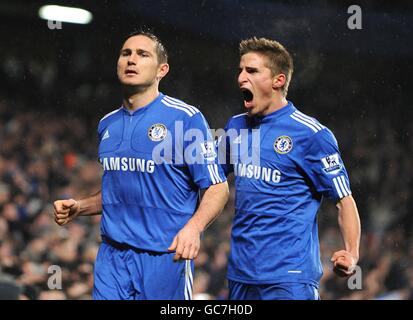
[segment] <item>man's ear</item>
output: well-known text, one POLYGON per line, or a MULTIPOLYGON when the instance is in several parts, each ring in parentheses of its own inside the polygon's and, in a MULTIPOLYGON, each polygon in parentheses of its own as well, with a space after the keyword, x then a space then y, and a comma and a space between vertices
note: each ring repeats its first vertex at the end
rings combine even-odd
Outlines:
POLYGON ((277 90, 281 88, 285 85, 286 79, 286 78, 285 74, 281 74, 283 73, 276 75, 273 79, 272 86, 274 90, 277 90))
POLYGON ((164 77, 166 76, 166 75, 169 71, 169 64, 165 63, 162 64, 161 63, 158 69, 157 79, 160 80, 164 77))

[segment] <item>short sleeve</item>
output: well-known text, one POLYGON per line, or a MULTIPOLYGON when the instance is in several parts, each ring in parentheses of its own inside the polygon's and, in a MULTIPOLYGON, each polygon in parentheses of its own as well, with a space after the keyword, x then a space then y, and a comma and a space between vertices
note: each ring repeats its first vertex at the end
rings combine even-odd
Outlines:
POLYGON ((226 181, 226 177, 222 169, 218 164, 217 149, 208 124, 202 113, 198 112, 187 120, 185 127, 184 138, 184 159, 194 182, 200 189, 205 189, 212 185, 226 181))
POLYGON ((216 146, 218 151, 218 162, 227 177, 231 172, 233 172, 233 165, 231 161, 230 150, 231 152, 230 145, 230 138, 228 134, 227 133, 230 126, 230 122, 231 120, 230 119, 224 129, 224 133, 219 137, 218 138, 216 142, 216 146))
POLYGON ((318 132, 311 137, 310 143, 304 155, 303 167, 302 168, 313 183, 317 191, 326 197, 336 201, 351 194, 349 179, 346 169, 342 160, 336 139, 331 131, 326 128, 318 132))

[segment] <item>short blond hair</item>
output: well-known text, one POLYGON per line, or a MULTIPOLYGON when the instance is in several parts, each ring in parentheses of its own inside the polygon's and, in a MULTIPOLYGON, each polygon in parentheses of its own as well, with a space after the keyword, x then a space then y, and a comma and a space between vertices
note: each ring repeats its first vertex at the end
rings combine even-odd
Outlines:
POLYGON ((273 76, 281 73, 286 76, 286 81, 282 88, 282 92, 286 97, 293 72, 293 60, 290 54, 287 50, 282 44, 277 41, 264 38, 259 38, 253 37, 240 42, 239 49, 240 57, 250 52, 254 52, 259 53, 263 55, 268 58, 268 63, 267 67, 271 70, 273 76))

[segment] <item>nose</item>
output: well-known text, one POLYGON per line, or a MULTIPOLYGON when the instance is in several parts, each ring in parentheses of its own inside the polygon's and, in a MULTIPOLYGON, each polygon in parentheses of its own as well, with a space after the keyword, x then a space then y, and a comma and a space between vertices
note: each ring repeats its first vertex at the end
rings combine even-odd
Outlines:
POLYGON ((246 74, 245 70, 241 70, 240 74, 239 72, 238 80, 238 84, 241 85, 246 82, 247 82, 247 72, 246 74))
POLYGON ((135 53, 133 53, 128 56, 127 64, 130 65, 136 65, 137 54, 135 53))

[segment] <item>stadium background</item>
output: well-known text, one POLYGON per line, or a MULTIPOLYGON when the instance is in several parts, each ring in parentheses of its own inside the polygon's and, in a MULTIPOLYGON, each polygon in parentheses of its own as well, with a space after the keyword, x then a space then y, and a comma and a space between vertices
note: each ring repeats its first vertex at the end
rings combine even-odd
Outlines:
MULTIPOLYGON (((138 26, 147 25, 160 35, 169 52, 171 71, 161 83, 161 90, 199 107, 214 128, 222 128, 231 115, 242 112, 241 98, 236 85, 238 62, 238 41, 249 36, 266 36, 279 40, 292 52, 295 60, 295 70, 288 97, 304 112, 317 118, 336 134, 349 174, 362 221, 361 260, 363 290, 348 290, 346 280, 333 276, 329 259, 332 252, 342 245, 333 203, 324 203, 319 213, 321 250, 325 273, 321 282, 321 298, 327 299, 413 299, 413 185, 412 156, 413 152, 412 81, 413 46, 410 41, 413 28, 413 7, 411 3, 375 1, 284 1, 209 0, 195 1, 87 1, 57 1, 53 3, 80 7, 91 11, 95 17, 90 25, 63 24, 61 29, 49 30, 46 21, 37 18, 37 10, 44 1, 0 1, 0 299, 90 299, 93 264, 99 244, 99 217, 81 218, 62 229, 53 222, 51 205, 54 199, 86 196, 99 189, 100 168, 96 160, 96 126, 101 116, 120 106, 120 90, 116 75, 116 60, 123 36, 138 26), (356 3, 362 7, 362 30, 349 30, 347 7, 356 3), (62 290, 48 290, 48 270, 52 264, 62 267, 62 290)), ((225 299, 227 293, 225 279, 234 191, 231 186, 231 199, 222 214, 205 233, 200 254, 196 261, 194 296, 200 299, 225 299)))

